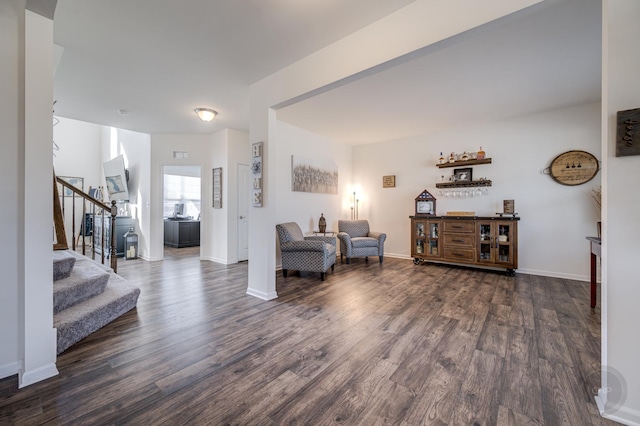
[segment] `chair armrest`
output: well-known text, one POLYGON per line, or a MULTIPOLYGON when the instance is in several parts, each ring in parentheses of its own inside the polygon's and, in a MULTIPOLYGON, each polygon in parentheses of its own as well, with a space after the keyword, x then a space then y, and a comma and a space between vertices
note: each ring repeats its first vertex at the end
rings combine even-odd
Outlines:
POLYGON ((308 236, 303 238, 307 241, 322 241, 327 244, 336 245, 336 238, 331 236, 308 236))
POLYGON ((386 233, 385 233, 370 231, 368 235, 370 237, 378 239, 380 242, 384 242, 386 238, 386 233))
POLYGON ((284 252, 312 252, 310 251, 325 252, 325 242, 321 241, 303 240, 305 241, 291 241, 280 245, 281 251, 284 252))
POLYGON ((346 243, 350 243, 351 238, 349 234, 345 232, 340 232, 337 234, 337 238, 338 238, 346 243))

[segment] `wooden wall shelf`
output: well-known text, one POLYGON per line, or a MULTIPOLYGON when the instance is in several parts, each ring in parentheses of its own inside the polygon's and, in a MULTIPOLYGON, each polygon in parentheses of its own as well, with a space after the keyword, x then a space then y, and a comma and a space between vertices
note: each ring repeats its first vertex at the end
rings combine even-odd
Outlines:
POLYGON ((448 182, 436 183, 436 188, 449 188, 470 187, 488 187, 492 186, 492 180, 483 180, 481 181, 457 182, 448 182))
POLYGON ((435 165, 439 168, 447 168, 454 167, 469 166, 487 164, 491 164, 493 159, 489 158, 484 158, 486 159, 478 160, 474 160, 456 161, 452 163, 437 164, 435 165))

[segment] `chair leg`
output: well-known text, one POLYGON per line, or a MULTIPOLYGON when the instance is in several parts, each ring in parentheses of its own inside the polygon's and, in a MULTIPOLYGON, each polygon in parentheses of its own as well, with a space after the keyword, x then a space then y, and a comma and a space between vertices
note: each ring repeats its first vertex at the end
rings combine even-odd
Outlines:
POLYGON ((325 279, 325 274, 323 271, 321 274, 321 281, 324 281, 325 279))
POLYGON ((340 262, 343 263, 343 254, 341 254, 340 257, 340 262))
POLYGON ((334 272, 335 264, 332 264, 331 269, 332 272, 334 272))
POLYGON ((380 264, 384 263, 383 262, 383 256, 382 255, 380 256, 379 257, 380 264))
POLYGON ((365 263, 368 263, 368 258, 369 257, 365 256, 365 263))
POLYGON ((282 269, 283 277, 286 278, 287 276, 287 271, 286 269, 282 269))
POLYGON ((350 264, 350 258, 347 257, 346 260, 346 264, 350 264))

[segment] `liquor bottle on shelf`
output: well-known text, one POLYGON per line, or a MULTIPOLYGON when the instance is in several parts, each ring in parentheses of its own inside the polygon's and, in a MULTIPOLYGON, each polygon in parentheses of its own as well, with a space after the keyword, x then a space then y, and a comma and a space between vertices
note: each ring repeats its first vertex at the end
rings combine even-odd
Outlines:
POLYGON ((462 155, 461 160, 465 161, 469 160, 469 156, 465 150, 462 155))
POLYGON ((446 162, 445 157, 444 157, 442 152, 440 152, 439 163, 440 164, 445 164, 446 162))
POLYGON ((452 153, 450 153, 449 158, 449 163, 454 163, 455 161, 455 155, 452 151, 452 153))
POLYGON ((481 146, 480 145, 480 149, 477 153, 477 159, 480 160, 484 159, 486 154, 484 150, 483 150, 481 146))

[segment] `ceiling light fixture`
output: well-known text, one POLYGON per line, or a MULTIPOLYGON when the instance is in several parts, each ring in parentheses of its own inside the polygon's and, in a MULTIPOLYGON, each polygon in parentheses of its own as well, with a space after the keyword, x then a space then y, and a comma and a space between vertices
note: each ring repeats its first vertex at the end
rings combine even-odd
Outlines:
POLYGON ((200 119, 206 122, 208 122, 214 119, 217 114, 217 112, 211 109, 205 108, 196 108, 195 111, 200 119))

